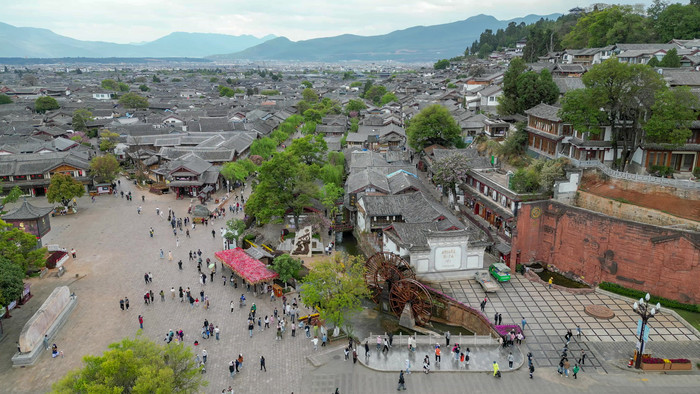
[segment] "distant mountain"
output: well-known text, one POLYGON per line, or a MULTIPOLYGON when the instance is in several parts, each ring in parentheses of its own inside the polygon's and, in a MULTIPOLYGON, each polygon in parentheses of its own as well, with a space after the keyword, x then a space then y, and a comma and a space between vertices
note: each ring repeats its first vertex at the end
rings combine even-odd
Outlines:
POLYGON ((56 34, 49 30, 37 28, 17 27, 0 22, 0 57, 60 58, 65 57, 202 57, 218 53, 237 52, 275 38, 272 34, 260 39, 250 35, 235 36, 219 34, 175 32, 154 41, 135 44, 119 44, 95 41, 81 41, 56 34))
POLYGON ((501 21, 491 16, 480 14, 461 21, 438 25, 426 26, 418 26, 396 31, 383 35, 372 36, 344 35, 293 42, 284 37, 276 38, 236 53, 212 56, 210 58, 218 60, 282 60, 315 61, 378 60, 390 60, 408 62, 433 61, 443 58, 450 58, 461 54, 487 29, 495 30, 506 27, 510 22, 531 24, 541 19, 556 19, 562 14, 538 15, 529 15, 524 17, 501 21))

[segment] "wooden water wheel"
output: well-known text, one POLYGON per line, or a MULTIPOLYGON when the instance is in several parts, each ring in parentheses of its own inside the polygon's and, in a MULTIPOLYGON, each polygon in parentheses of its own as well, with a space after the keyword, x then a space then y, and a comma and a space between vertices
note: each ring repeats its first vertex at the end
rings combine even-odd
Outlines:
POLYGON ((385 288, 390 291, 393 284, 405 278, 415 278, 415 275, 409 264, 402 258, 395 254, 387 252, 379 252, 370 257, 365 264, 366 268, 365 281, 372 294, 373 302, 379 302, 379 298, 385 288))
POLYGON ((390 306, 395 315, 400 316, 404 309, 406 303, 410 303, 410 307, 413 313, 416 324, 422 326, 426 325, 429 321, 432 314, 432 310, 433 302, 429 292, 420 282, 412 278, 405 278, 393 284, 390 294, 390 306))

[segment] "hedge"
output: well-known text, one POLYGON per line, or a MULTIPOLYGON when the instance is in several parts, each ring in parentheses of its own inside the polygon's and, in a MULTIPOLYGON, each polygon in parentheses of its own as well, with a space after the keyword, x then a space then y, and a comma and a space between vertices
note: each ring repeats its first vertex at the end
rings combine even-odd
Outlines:
MULTIPOLYGON (((607 291, 636 299, 643 298, 647 295, 645 292, 627 288, 610 282, 601 282, 598 287, 607 291)), ((651 304, 659 303, 665 307, 684 310, 697 313, 700 312, 700 305, 682 303, 677 301, 651 295, 649 302, 651 304)))

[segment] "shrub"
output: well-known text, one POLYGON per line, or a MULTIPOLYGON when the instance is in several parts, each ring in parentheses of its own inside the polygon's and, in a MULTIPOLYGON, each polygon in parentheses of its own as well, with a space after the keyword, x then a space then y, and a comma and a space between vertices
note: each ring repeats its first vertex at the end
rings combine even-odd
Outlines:
POLYGON ((700 167, 695 167, 692 173, 695 178, 700 178, 700 167))
POLYGON ((692 362, 688 359, 684 359, 682 358, 680 359, 670 359, 669 361, 672 363, 687 364, 692 362))
MULTIPOLYGON (((617 284, 606 282, 601 282, 598 288, 618 294, 636 299, 645 297, 646 293, 642 291, 626 288, 617 284)), ((689 311, 692 312, 700 312, 699 306, 694 304, 685 304, 677 301, 651 295, 649 302, 653 304, 659 303, 665 307, 689 311)))

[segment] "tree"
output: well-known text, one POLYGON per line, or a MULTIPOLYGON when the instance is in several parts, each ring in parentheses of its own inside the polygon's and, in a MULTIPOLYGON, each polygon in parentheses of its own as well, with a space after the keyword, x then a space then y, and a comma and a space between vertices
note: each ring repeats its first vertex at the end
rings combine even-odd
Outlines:
POLYGON ((515 171, 509 182, 509 188, 518 193, 530 193, 537 192, 540 188, 540 176, 534 168, 530 168, 524 169, 522 168, 515 171))
POLYGON ((677 52, 676 48, 672 48, 666 53, 662 59, 659 64, 660 67, 671 68, 678 68, 681 66, 680 59, 677 52))
POLYGON ((398 100, 395 94, 391 92, 388 92, 381 97, 379 105, 383 106, 392 102, 398 102, 398 100))
POLYGON ((10 97, 4 94, 0 94, 0 105, 7 104, 9 104, 13 102, 10 97))
POLYGON ((313 85, 310 81, 306 80, 305 80, 301 82, 302 83, 300 84, 306 88, 312 89, 313 85))
POLYGON ((456 184, 464 181, 470 167, 469 163, 470 159, 463 154, 456 153, 449 155, 435 161, 432 167, 433 173, 433 179, 436 184, 443 185, 446 189, 450 191, 450 194, 454 193, 456 184))
POLYGON ((418 114, 412 118, 407 131, 409 145, 417 152, 430 145, 437 144, 447 147, 454 145, 456 140, 460 138, 461 134, 461 129, 447 109, 439 104, 435 104, 425 108, 418 114))
POLYGON ((57 100, 52 97, 46 96, 36 98, 35 103, 35 111, 38 113, 45 113, 46 111, 60 108, 59 104, 58 104, 57 100))
POLYGON ((660 65, 660 61, 654 56, 653 55, 647 63, 648 66, 653 67, 659 67, 660 65))
POLYGON ((0 306, 6 306, 13 301, 20 299, 21 296, 24 289, 23 281, 25 274, 21 267, 5 257, 0 257, 0 306))
POLYGON ((102 156, 96 156, 91 160, 90 167, 90 171, 96 178, 100 179, 104 182, 112 182, 117 176, 120 170, 119 163, 116 158, 113 154, 109 154, 102 156))
POLYGON ((357 112, 358 113, 363 110, 367 108, 366 104, 361 100, 357 99, 350 99, 346 105, 346 113, 349 114, 353 112, 357 112))
POLYGON ((250 158, 247 158, 242 160, 238 160, 234 162, 229 162, 224 164, 221 171, 221 175, 226 179, 233 182, 240 181, 244 181, 248 177, 250 173, 255 171, 257 166, 252 162, 250 158))
POLYGON ((22 190, 18 186, 14 186, 2 200, 2 204, 3 206, 18 201, 19 199, 23 194, 22 190))
POLYGON ((441 70, 445 69, 450 65, 450 61, 447 59, 441 59, 436 62, 433 67, 434 67, 435 70, 441 70))
POLYGON ((54 173, 51 177, 51 181, 47 193, 47 198, 49 203, 59 202, 67 208, 70 204, 70 200, 76 197, 81 197, 85 194, 85 189, 83 185, 72 177, 72 176, 59 173, 54 173))
POLYGON ((310 305, 317 309, 321 319, 330 322, 336 326, 341 327, 347 332, 352 328, 345 324, 348 315, 361 310, 362 299, 369 297, 370 293, 364 279, 365 268, 362 259, 356 256, 349 256, 344 253, 337 253, 332 257, 316 264, 309 274, 305 277, 300 291, 302 300, 306 305, 310 305))
POLYGON ((150 89, 147 85, 143 84, 141 84, 140 86, 139 84, 139 88, 142 92, 146 92, 151 90, 150 89))
POLYGON ((361 92, 360 97, 365 98, 366 98, 366 94, 370 89, 373 85, 373 81, 370 79, 368 79, 365 83, 363 87, 362 94, 361 92))
POLYGON ((549 104, 553 104, 559 98, 559 89, 553 81, 551 74, 548 70, 544 69, 539 73, 532 71, 526 71, 526 66, 523 60, 518 57, 512 60, 508 70, 504 75, 503 90, 503 95, 499 97, 499 103, 498 112, 505 115, 518 114, 523 114, 525 110, 533 107, 543 102, 549 104))
POLYGON ((226 222, 226 227, 227 231, 224 236, 229 242, 235 241, 235 245, 239 246, 239 240, 246 228, 246 225, 244 221, 240 219, 231 219, 226 222))
POLYGON ((329 216, 333 217, 338 211, 337 201, 343 196, 344 192, 344 188, 341 186, 339 186, 335 183, 326 183, 321 189, 321 202, 328 211, 329 216))
POLYGON ((276 152, 277 145, 276 141, 268 137, 265 137, 260 139, 256 140, 251 144, 250 153, 252 155, 258 155, 262 157, 266 160, 270 157, 276 152))
POLYGON ((580 18, 569 33, 564 36, 561 45, 566 48, 602 47, 618 43, 642 43, 649 42, 649 37, 654 35, 650 20, 641 15, 638 9, 633 6, 623 5, 615 5, 586 14, 580 18))
POLYGON ((318 101, 319 99, 318 95, 316 91, 308 87, 302 91, 302 94, 303 100, 309 103, 314 103, 318 101))
POLYGON ((155 83, 160 83, 161 81, 161 80, 158 76, 154 74, 152 77, 152 82, 155 83))
POLYGON ((139 95, 135 93, 127 93, 118 99, 120 104, 127 108, 134 109, 147 109, 149 106, 148 100, 146 98, 139 95))
POLYGON ((304 208, 310 205, 311 201, 318 193, 318 188, 308 167, 300 161, 298 157, 286 151, 277 154, 270 160, 263 163, 259 170, 258 183, 246 204, 246 212, 256 217, 260 223, 266 223, 273 219, 281 220, 288 211, 293 215, 295 228, 299 228, 299 217, 302 213, 304 208))
POLYGON ((69 373, 53 385, 53 392, 58 393, 122 393, 188 393, 199 392, 208 385, 200 371, 189 346, 158 344, 141 336, 140 331, 135 338, 125 338, 120 342, 110 344, 107 350, 100 356, 87 355, 83 357, 84 366, 69 373))
POLYGON ((288 281, 297 275, 302 266, 301 260, 292 257, 288 254, 282 254, 274 259, 271 269, 275 272, 279 274, 279 279, 285 283, 285 289, 288 281))
POLYGON ((516 124, 516 131, 512 132, 504 141, 498 153, 504 157, 516 157, 525 153, 528 140, 528 134, 526 130, 526 122, 520 122, 516 124))
POLYGON ((364 98, 371 101, 376 105, 379 105, 381 99, 387 92, 386 88, 381 85, 372 85, 369 90, 365 93, 364 98))
POLYGON ((129 85, 125 83, 121 82, 119 82, 118 85, 118 90, 121 92, 128 92, 130 89, 129 85))
POLYGON ((611 139, 614 158, 614 165, 618 167, 618 145, 622 148, 621 156, 623 168, 628 164, 629 156, 642 144, 644 118, 649 113, 657 92, 665 87, 663 78, 647 65, 620 63, 616 58, 612 58, 594 66, 581 78, 585 88, 567 92, 562 102, 562 108, 558 115, 566 122, 572 124, 577 131, 599 134, 605 126, 611 127, 612 134, 611 139))
POLYGON ((106 90, 117 91, 119 87, 117 82, 113 79, 106 79, 101 82, 101 87, 106 90))
POLYGON ((100 150, 105 152, 109 152, 113 150, 116 146, 118 142, 119 134, 108 130, 106 130, 101 133, 100 144, 100 150))
POLYGON ((89 110, 83 108, 79 108, 74 111, 72 119, 72 127, 74 131, 87 131, 87 123, 94 120, 93 115, 89 110))
POLYGON ((677 4, 672 4, 665 8, 659 14, 657 19, 653 22, 657 36, 660 42, 667 42, 673 39, 692 39, 697 38, 700 22, 700 6, 691 3, 687 5, 677 4))
POLYGON ((15 265, 21 269, 22 275, 30 269, 38 269, 44 266, 46 257, 46 248, 41 248, 37 249, 37 239, 35 235, 23 231, 1 220, 0 221, 0 258, 8 259, 15 265))
POLYGON ((690 128, 693 121, 697 119, 696 111, 700 108, 700 103, 696 95, 694 95, 688 87, 678 87, 671 89, 665 89, 657 92, 655 101, 651 108, 652 115, 644 126, 645 134, 645 141, 652 143, 661 143, 679 146, 684 144, 692 135, 690 128))
POLYGON ((304 137, 295 139, 292 143, 285 151, 298 158, 303 163, 308 165, 315 164, 322 165, 328 148, 326 142, 321 134, 314 135, 308 135, 304 137))

